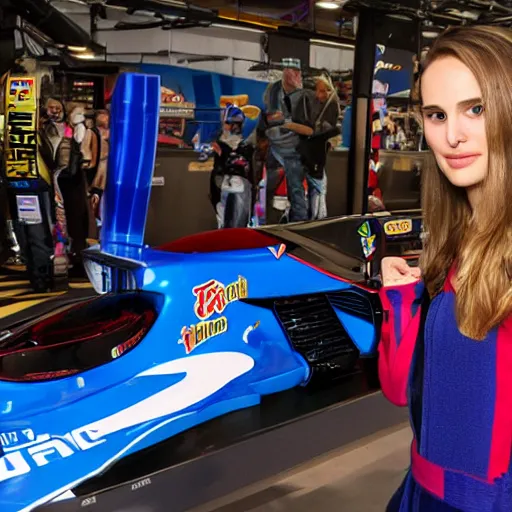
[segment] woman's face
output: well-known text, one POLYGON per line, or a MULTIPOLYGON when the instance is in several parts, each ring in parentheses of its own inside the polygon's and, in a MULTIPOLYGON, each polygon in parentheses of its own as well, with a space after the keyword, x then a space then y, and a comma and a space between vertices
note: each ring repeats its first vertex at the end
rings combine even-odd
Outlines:
POLYGON ((326 84, 323 81, 319 80, 316 84, 316 96, 317 100, 321 103, 325 103, 328 99, 330 94, 330 91, 326 84))
POLYGON ((453 185, 469 189, 481 183, 486 177, 488 170, 488 148, 485 123, 485 117, 480 86, 470 69, 455 57, 443 57, 431 63, 423 74, 421 86, 423 104, 424 134, 442 172, 453 185))

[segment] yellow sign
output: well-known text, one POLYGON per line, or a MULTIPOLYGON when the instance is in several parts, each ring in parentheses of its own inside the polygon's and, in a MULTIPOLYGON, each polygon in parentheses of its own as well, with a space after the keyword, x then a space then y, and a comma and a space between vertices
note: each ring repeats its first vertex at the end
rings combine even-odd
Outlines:
POLYGON ((8 109, 13 107, 20 111, 20 110, 33 112, 37 109, 36 92, 35 84, 37 80, 33 77, 17 77, 11 76, 8 81, 6 99, 8 109))
POLYGON ((7 179, 18 178, 37 178, 37 113, 36 82, 34 77, 9 77, 6 88, 5 148, 4 152, 6 173, 7 179))
POLYGON ((390 221, 384 224, 384 228, 385 234, 389 236, 394 236, 406 234, 412 232, 413 226, 411 219, 399 219, 401 220, 390 221))
POLYGON ((228 320, 224 315, 218 318, 198 323, 189 327, 183 327, 181 331, 181 337, 178 344, 184 344, 187 355, 196 348, 211 338, 227 332, 228 328, 228 320))

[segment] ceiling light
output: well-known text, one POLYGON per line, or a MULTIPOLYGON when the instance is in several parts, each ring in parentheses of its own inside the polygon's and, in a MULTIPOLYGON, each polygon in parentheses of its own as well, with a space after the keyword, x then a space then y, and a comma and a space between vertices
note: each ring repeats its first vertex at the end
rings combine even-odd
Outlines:
POLYGON ((227 24, 221 24, 213 23, 209 26, 219 28, 249 32, 263 34, 264 32, 263 30, 259 29, 252 28, 244 26, 231 25, 227 24))
POLYGON ((434 39, 438 37, 439 35, 439 33, 435 31, 429 30, 425 30, 422 32, 422 36, 427 39, 434 39))
POLYGON ((402 21, 408 21, 408 22, 412 21, 410 17, 406 15, 402 14, 387 14, 386 16, 390 18, 396 19, 402 21))
POLYGON ((73 46, 67 46, 67 48, 69 51, 76 52, 85 52, 87 51, 87 47, 73 46))
POLYGON ((333 41, 317 39, 310 39, 310 43, 315 44, 344 48, 349 49, 354 49, 355 45, 347 43, 342 43, 333 41))
POLYGON ((474 20, 475 21, 477 20, 479 16, 477 12, 475 11, 461 11, 457 9, 453 8, 447 10, 447 14, 448 14, 466 19, 474 20))
POLYGON ((317 7, 325 9, 329 9, 333 10, 341 8, 342 5, 340 3, 333 1, 319 1, 315 3, 317 7))
POLYGON ((88 60, 94 60, 96 59, 96 55, 93 53, 81 53, 79 54, 75 54, 72 56, 79 59, 88 60))

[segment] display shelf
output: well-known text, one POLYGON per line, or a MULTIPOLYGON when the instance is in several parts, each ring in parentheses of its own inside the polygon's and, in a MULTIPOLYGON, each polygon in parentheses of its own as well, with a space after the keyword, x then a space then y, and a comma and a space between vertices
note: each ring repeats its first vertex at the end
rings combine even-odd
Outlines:
POLYGON ((93 479, 73 490, 75 498, 55 502, 38 508, 37 512, 68 512, 82 510, 109 512, 114 511, 141 510, 145 512, 169 512, 171 502, 173 512, 185 511, 230 494, 239 489, 272 477, 315 458, 388 428, 396 426, 407 420, 406 410, 391 406, 368 380, 368 370, 373 374, 375 367, 374 360, 361 371, 345 378, 335 385, 300 388, 264 398, 260 406, 233 413, 207 423, 120 461, 104 475, 93 479))

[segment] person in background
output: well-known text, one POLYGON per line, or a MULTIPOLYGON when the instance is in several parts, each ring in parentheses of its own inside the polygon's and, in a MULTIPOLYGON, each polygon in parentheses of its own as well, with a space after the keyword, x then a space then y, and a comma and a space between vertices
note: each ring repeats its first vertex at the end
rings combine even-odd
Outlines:
POLYGON ((301 150, 307 170, 309 213, 309 219, 315 220, 327 217, 327 176, 325 168, 328 152, 331 146, 329 140, 340 133, 337 126, 340 115, 340 110, 337 92, 329 79, 322 76, 315 79, 315 86, 314 135, 308 140, 303 140, 301 150))
POLYGON ((222 131, 217 139, 211 146, 214 153, 214 165, 210 178, 210 200, 216 213, 219 229, 247 227, 251 221, 252 213, 252 207, 255 201, 257 183, 254 182, 254 145, 243 138, 243 129, 245 118, 243 111, 235 105, 228 104, 223 114, 223 122, 222 131))
POLYGON ((412 466, 403 483, 387 507, 388 512, 510 512, 512 507, 512 151, 509 146, 512 135, 512 30, 498 27, 473 26, 451 28, 436 39, 422 67, 420 78, 420 98, 425 134, 430 149, 429 162, 422 171, 422 203, 425 238, 419 268, 410 267, 405 260, 393 257, 382 260, 382 287, 380 291, 384 319, 379 350, 379 374, 383 392, 390 401, 399 406, 408 405, 414 437, 411 452, 412 466))
POLYGON ((307 220, 308 214, 304 185, 305 169, 300 155, 298 151, 301 136, 309 136, 313 134, 313 115, 311 99, 305 92, 302 86, 301 60, 290 58, 283 60, 283 73, 282 80, 270 84, 265 93, 264 100, 266 111, 262 117, 265 127, 265 134, 269 141, 269 148, 272 155, 285 170, 290 204, 289 220, 293 222, 307 220))

